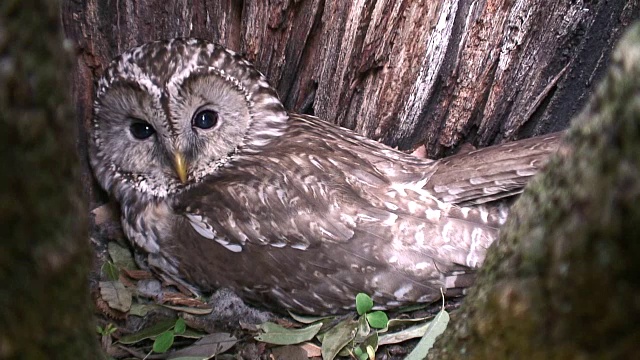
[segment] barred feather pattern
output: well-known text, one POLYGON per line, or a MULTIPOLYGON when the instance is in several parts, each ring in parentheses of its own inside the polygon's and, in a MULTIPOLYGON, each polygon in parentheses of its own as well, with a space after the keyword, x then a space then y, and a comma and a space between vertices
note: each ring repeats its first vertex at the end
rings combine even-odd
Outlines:
POLYGON ((91 147, 92 166, 100 183, 121 203, 125 233, 138 250, 146 254, 149 264, 166 279, 187 286, 195 292, 210 291, 220 287, 231 288, 248 301, 276 309, 312 314, 337 314, 352 309, 357 292, 369 293, 380 309, 437 300, 442 292, 456 296, 473 282, 473 276, 507 216, 509 202, 544 163, 558 145, 560 133, 481 149, 439 160, 418 159, 311 116, 286 113, 266 79, 245 60, 218 45, 191 39, 154 42, 131 50, 113 62, 99 83, 91 147), (212 130, 192 129, 191 118, 204 106, 218 111, 221 124, 212 130), (157 132, 150 140, 133 139, 126 131, 133 118, 146 120, 157 132), (171 160, 174 153, 184 154, 190 165, 187 182, 183 185, 173 171, 171 160))

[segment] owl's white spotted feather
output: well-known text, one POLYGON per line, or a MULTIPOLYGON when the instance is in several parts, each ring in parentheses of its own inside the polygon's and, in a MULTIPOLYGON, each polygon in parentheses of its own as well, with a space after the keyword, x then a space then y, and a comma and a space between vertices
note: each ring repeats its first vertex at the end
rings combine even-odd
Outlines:
POLYGON ((419 159, 310 116, 287 114, 265 78, 241 57, 221 47, 199 40, 178 40, 150 43, 126 52, 107 69, 98 86, 90 156, 98 181, 122 204, 123 228, 131 241, 148 254, 150 264, 164 276, 203 292, 227 286, 247 299, 271 307, 315 314, 336 313, 351 308, 356 293, 368 292, 379 306, 388 308, 418 302, 429 302, 439 298, 441 289, 450 292, 469 285, 469 276, 483 261, 486 248, 492 243, 507 215, 506 205, 490 201, 517 194, 557 145, 557 135, 497 146, 436 161, 419 159))

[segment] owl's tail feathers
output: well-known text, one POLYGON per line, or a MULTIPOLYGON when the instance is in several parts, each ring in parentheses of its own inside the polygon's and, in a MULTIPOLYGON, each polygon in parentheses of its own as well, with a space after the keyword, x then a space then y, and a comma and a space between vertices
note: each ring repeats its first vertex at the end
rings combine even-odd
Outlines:
POLYGON ((438 167, 427 183, 425 189, 442 201, 463 206, 486 203, 521 193, 528 180, 545 164, 549 156, 557 150, 564 132, 550 134, 484 148, 466 153, 457 154, 440 160, 438 167))

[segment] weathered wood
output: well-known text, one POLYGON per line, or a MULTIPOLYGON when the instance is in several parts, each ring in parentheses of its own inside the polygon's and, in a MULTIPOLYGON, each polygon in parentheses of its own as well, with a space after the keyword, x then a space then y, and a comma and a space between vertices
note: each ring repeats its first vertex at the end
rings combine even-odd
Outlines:
POLYGON ((0 359, 99 359, 88 289, 89 245, 86 222, 87 210, 82 199, 82 186, 79 176, 79 163, 76 151, 76 125, 70 109, 68 92, 71 54, 64 49, 60 28, 59 2, 46 0, 3 0, 0 4, 0 161, 3 169, 0 173, 0 329, 0 359))
MULTIPOLYGON (((640 17, 640 5, 637 0, 606 1, 524 0, 361 0, 353 1, 291 0, 250 1, 162 0, 63 0, 62 18, 66 35, 77 47, 77 62, 72 80, 81 130, 89 125, 94 82, 111 58, 128 48, 151 40, 181 36, 194 36, 216 41, 246 55, 270 80, 288 109, 298 112, 311 113, 402 149, 410 149, 425 143, 429 156, 436 157, 453 152, 465 141, 480 146, 562 129, 584 104, 607 65, 611 49, 627 25, 640 17)), ((86 140, 81 137, 79 147, 84 152, 86 140)), ((90 179, 89 168, 85 166, 85 179, 90 179)))
POLYGON ((222 1, 213 3, 202 0, 142 1, 123 0, 118 2, 91 0, 84 2, 64 1, 63 14, 66 33, 80 49, 76 95, 84 108, 79 113, 86 122, 93 79, 111 58, 131 46, 155 39, 182 36, 195 36, 217 41, 246 55, 267 75, 289 109, 300 112, 312 112, 324 119, 356 130, 368 136, 405 149, 426 143, 430 156, 440 156, 466 141, 482 146, 497 142, 553 131, 566 127, 570 118, 584 103, 594 79, 599 78, 620 32, 631 20, 640 16, 640 5, 635 1, 568 2, 563 0, 419 1, 397 0, 373 1, 222 1))
POLYGON ((558 153, 529 185, 513 207, 499 239, 490 249, 474 286, 429 356, 433 359, 501 359, 512 358, 535 359, 623 359, 636 357, 640 340, 640 262, 640 227, 640 101, 640 24, 637 24, 616 51, 610 72, 594 98, 574 123, 558 153))

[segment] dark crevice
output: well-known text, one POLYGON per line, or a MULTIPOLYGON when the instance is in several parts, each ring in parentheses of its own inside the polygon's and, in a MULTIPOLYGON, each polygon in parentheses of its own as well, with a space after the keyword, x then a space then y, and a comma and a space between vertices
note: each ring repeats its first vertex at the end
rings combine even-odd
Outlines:
MULTIPOLYGON (((278 87, 278 91, 284 100, 283 102, 286 108, 299 113, 306 113, 309 111, 308 107, 313 107, 317 87, 317 83, 311 79, 314 74, 313 70, 309 65, 313 65, 315 56, 318 54, 318 47, 322 31, 322 18, 324 11, 324 0, 318 2, 312 24, 301 45, 290 42, 286 49, 286 58, 294 57, 291 53, 298 49, 301 49, 300 54, 295 63, 283 72, 283 76, 278 87), (309 104, 309 99, 311 95, 311 104, 309 104)), ((309 12, 314 9, 308 9, 309 12)))

